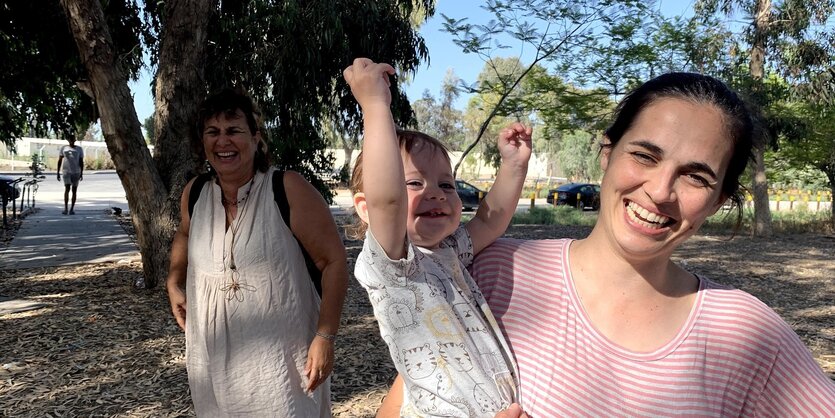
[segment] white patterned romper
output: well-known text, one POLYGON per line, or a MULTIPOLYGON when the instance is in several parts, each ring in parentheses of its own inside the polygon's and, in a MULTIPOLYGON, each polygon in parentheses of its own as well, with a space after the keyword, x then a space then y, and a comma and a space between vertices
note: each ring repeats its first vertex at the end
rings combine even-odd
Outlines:
POLYGON ((408 243, 406 259, 390 260, 369 230, 355 268, 355 276, 367 291, 383 338, 387 344, 396 368, 404 380, 404 397, 400 415, 408 417, 439 416, 462 417, 490 417, 516 400, 514 368, 506 343, 481 294, 465 267, 473 258, 472 242, 465 228, 461 227, 451 236, 446 238, 437 249, 430 250, 408 243))

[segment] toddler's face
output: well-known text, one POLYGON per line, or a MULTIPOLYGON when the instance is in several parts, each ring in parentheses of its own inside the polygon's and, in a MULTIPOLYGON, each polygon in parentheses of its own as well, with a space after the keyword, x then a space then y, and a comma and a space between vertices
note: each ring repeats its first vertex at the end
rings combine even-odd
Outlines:
POLYGON ((434 150, 430 148, 417 146, 411 150, 410 155, 401 150, 403 161, 408 200, 407 234, 412 243, 427 248, 435 248, 445 238, 453 233, 460 224, 462 205, 455 188, 455 183, 450 164, 443 150, 434 150))

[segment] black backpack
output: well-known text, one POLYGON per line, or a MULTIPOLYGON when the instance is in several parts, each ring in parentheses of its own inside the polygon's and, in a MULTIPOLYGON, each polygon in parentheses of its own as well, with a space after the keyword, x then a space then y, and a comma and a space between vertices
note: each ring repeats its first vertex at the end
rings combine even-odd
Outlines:
MULTIPOLYGON (((273 174, 273 186, 274 198, 286 225, 290 229, 290 210, 283 182, 284 171, 275 170, 273 174)), ((320 297, 322 294, 322 274, 315 264, 307 251, 294 234, 294 237, 301 250, 309 274, 320 297)), ((211 173, 205 173, 197 176, 191 188, 189 195, 188 210, 190 217, 193 216, 194 207, 204 186, 213 176, 211 173)))

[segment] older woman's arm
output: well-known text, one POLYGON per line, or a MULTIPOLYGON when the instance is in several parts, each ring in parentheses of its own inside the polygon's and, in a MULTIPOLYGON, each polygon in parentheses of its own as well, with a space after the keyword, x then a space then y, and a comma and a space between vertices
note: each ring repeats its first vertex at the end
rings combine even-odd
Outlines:
POLYGON ((337 333, 348 283, 347 260, 346 252, 332 215, 325 201, 318 191, 298 173, 289 171, 284 174, 284 183, 290 209, 290 223, 292 231, 309 254, 322 274, 322 298, 316 336, 311 343, 305 368, 308 379, 308 390, 312 391, 327 378, 333 369, 334 339, 337 333))
POLYGON ((193 179, 184 188, 181 198, 180 206, 181 218, 179 226, 174 236, 169 257, 170 263, 166 283, 167 291, 173 315, 181 329, 185 330, 186 313, 187 307, 185 289, 188 261, 188 240, 190 221, 190 217, 188 211, 188 197, 193 183, 193 179))

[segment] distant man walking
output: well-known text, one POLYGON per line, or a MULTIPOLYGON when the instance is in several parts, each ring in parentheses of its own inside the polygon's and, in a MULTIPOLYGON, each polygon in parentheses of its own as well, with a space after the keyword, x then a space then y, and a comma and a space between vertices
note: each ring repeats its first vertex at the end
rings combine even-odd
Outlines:
POLYGON ((62 146, 59 153, 57 178, 60 182, 62 173, 63 173, 65 186, 64 199, 65 206, 62 214, 66 215, 68 212, 71 216, 75 214, 74 209, 78 185, 83 178, 83 160, 84 156, 82 148, 75 145, 76 140, 73 137, 68 140, 69 145, 62 146), (71 204, 68 209, 69 193, 71 189, 72 197, 71 204))

